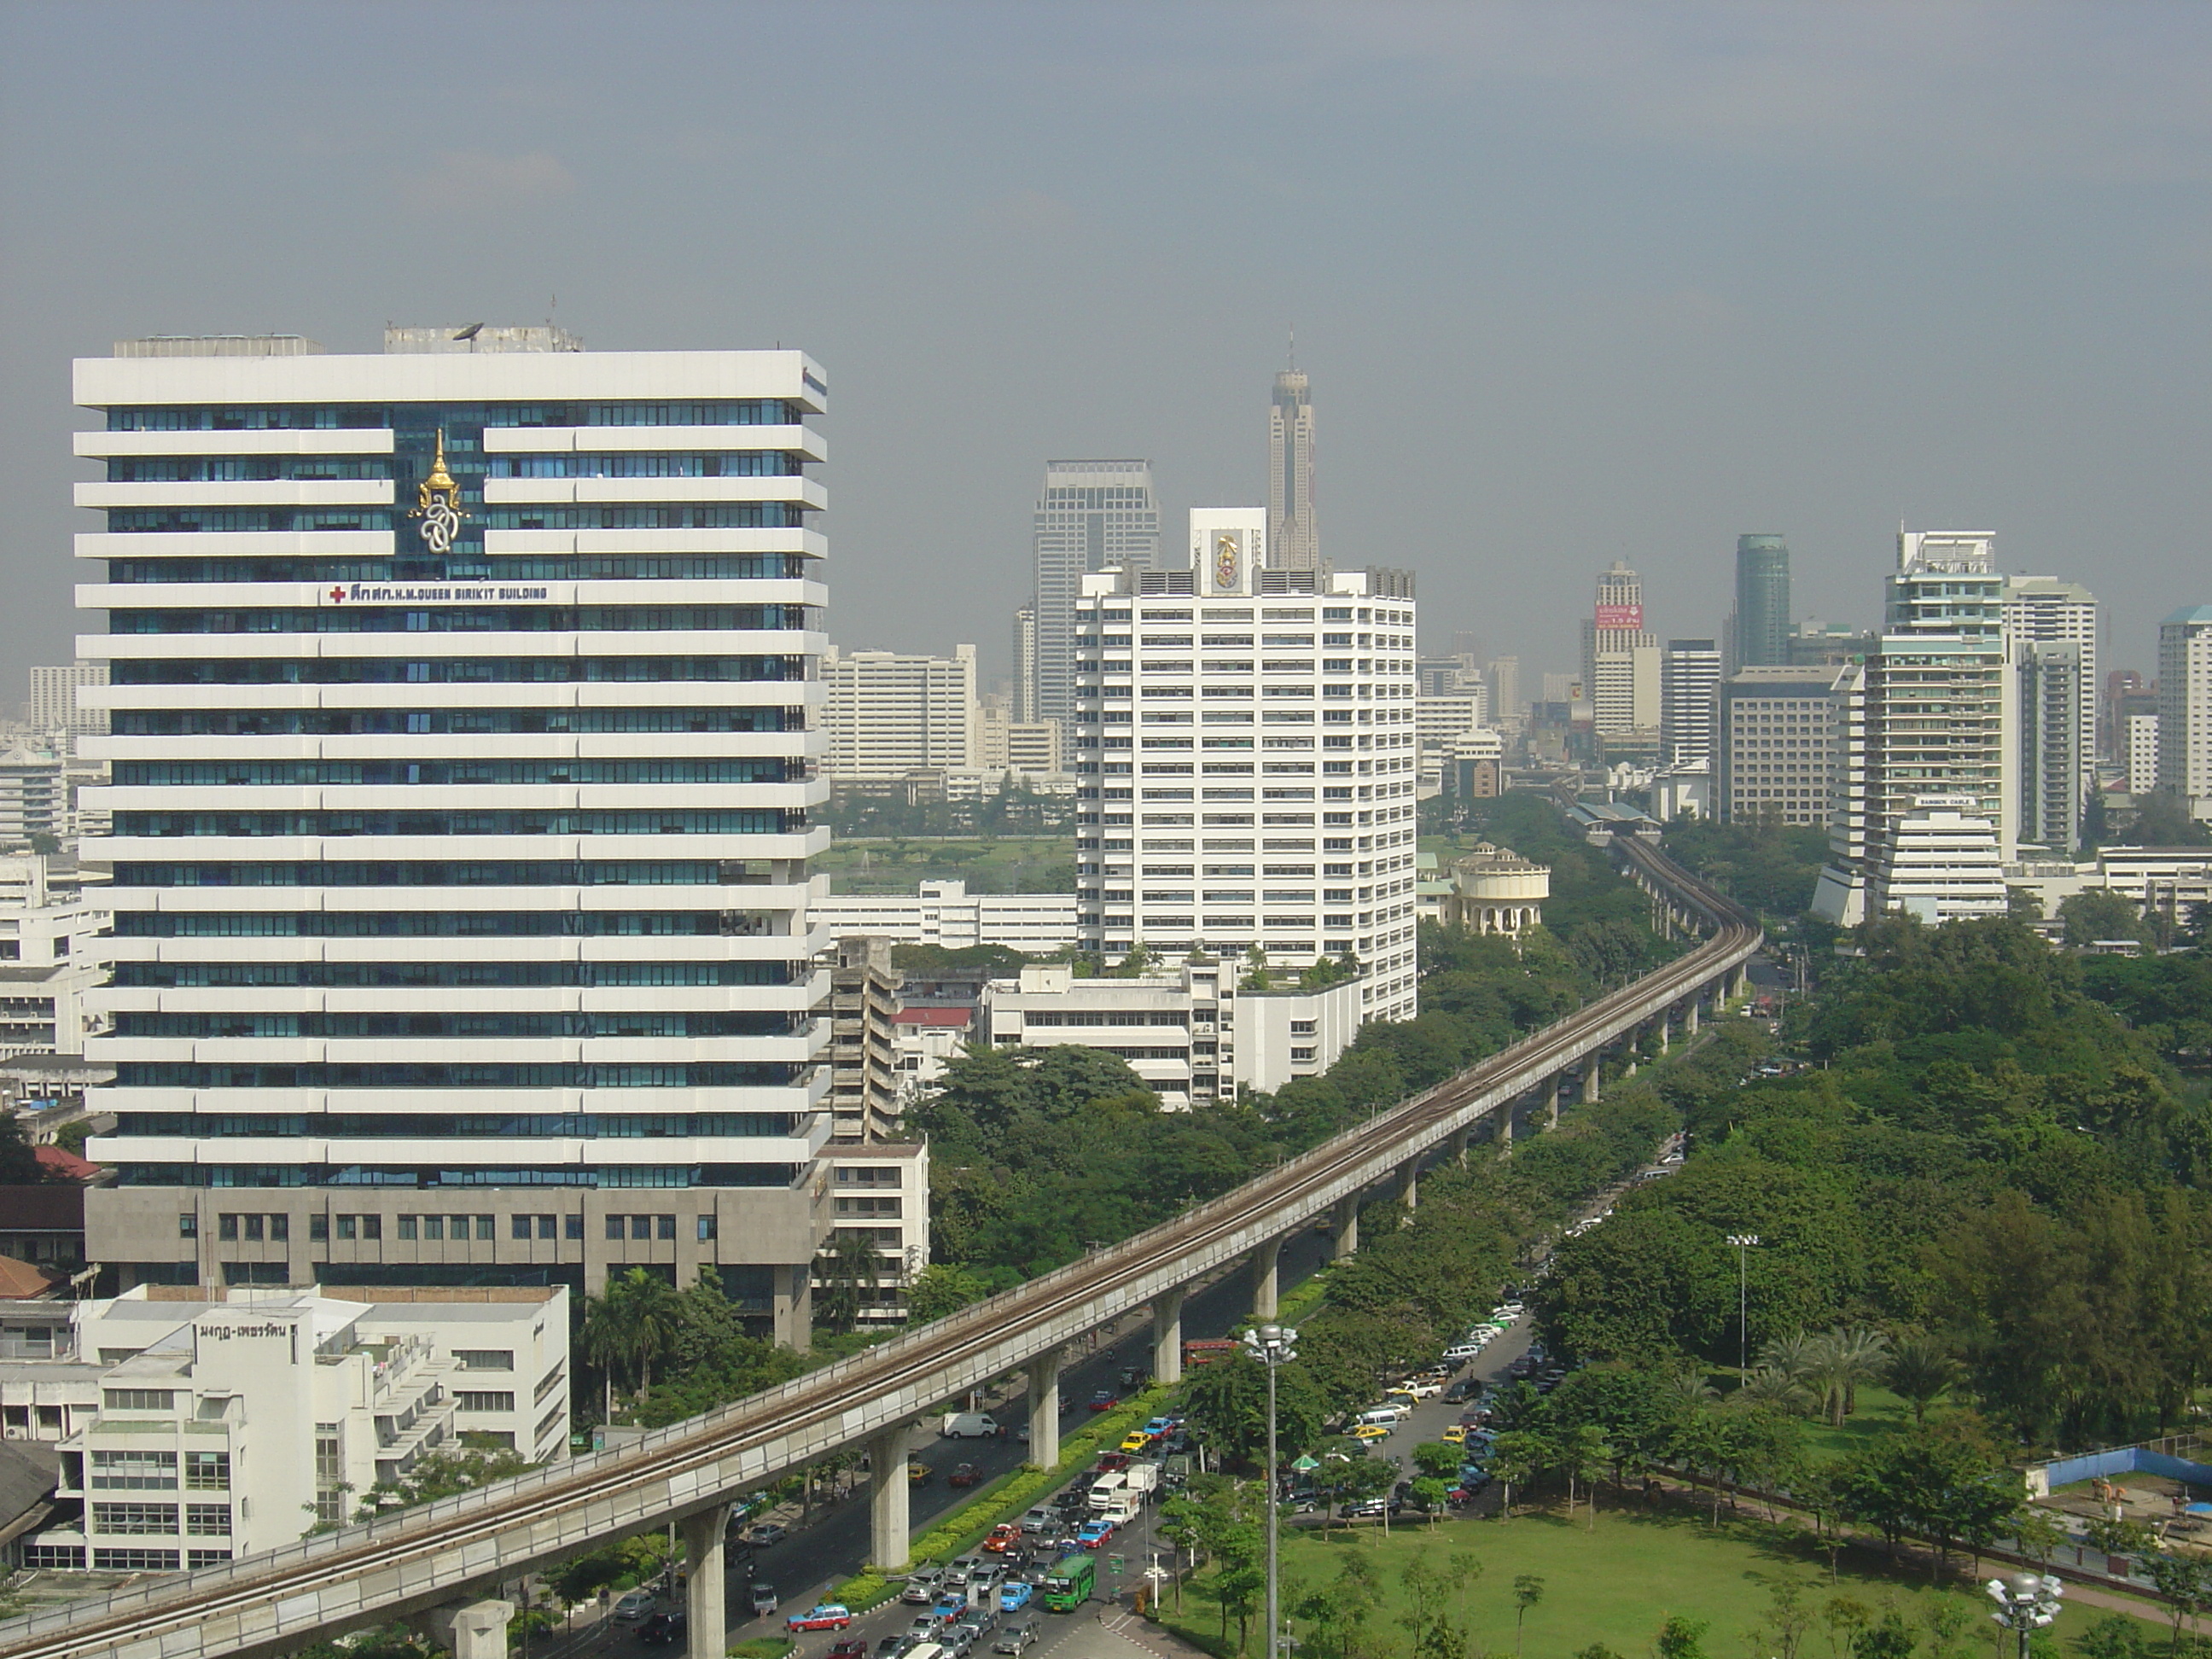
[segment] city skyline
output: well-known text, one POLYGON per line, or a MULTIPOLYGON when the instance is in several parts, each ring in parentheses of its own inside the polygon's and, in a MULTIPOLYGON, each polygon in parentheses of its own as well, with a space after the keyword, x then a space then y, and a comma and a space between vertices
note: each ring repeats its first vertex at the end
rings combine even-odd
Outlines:
POLYGON ((68 534, 84 526, 43 469, 70 427, 65 362, 146 333, 296 329, 338 350, 373 349, 373 319, 555 319, 605 349, 763 346, 804 337, 838 386, 840 637, 910 651, 978 634, 987 675, 1006 672, 1005 632, 963 621, 974 591, 1020 588, 1036 470, 1051 454, 1149 454, 1165 513, 1267 498, 1255 409, 1290 326, 1328 407, 1328 557, 1421 567, 1431 620, 1531 641, 1530 667, 1569 665, 1585 570, 1619 556, 1645 574, 1659 635, 1706 635, 1727 610, 1729 547, 1750 529, 1790 537, 1798 612, 1870 623, 1865 596, 1895 521, 1996 526, 2018 568, 2095 576, 2108 616, 2106 659, 2143 670, 2204 546, 2205 342, 2184 326, 2203 282, 2186 192, 2212 155, 2200 97, 2212 19, 2173 9, 2013 9, 1948 20, 1679 9, 1631 25, 1595 53, 1589 21, 1529 7, 1447 14, 1380 6, 1360 30, 1322 9, 1255 27, 1245 9, 751 9, 545 14, 520 33, 488 9, 87 6, 7 14, 14 247, 0 367, 20 392, 0 414, 0 482, 13 507, 0 647, 21 665, 69 660, 68 534), (786 270, 746 257, 753 222, 796 191, 809 204, 809 257, 786 270), (1262 138, 1195 83, 1297 100, 1312 113, 1296 143, 1262 138), (736 101, 690 95, 732 54, 789 67, 736 101), (1925 254, 1963 235, 2008 276, 1996 290, 1925 254), (1220 251, 1253 241, 1281 255, 1254 266, 1220 251))

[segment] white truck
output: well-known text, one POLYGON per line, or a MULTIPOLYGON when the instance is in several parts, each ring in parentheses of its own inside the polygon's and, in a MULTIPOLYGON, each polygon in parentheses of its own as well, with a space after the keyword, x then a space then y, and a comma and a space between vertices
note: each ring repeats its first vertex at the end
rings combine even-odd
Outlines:
POLYGON ((1099 1475, 1088 1490, 1087 1506, 1091 1514, 1102 1516, 1121 1501, 1127 1490, 1127 1471, 1111 1471, 1099 1475))
POLYGON ((1157 1490, 1161 1474, 1161 1464, 1152 1462, 1132 1462, 1122 1472, 1126 1480, 1126 1489, 1133 1496, 1139 1498, 1157 1490))
POLYGON ((1000 1431, 999 1425, 990 1414, 982 1413, 955 1413, 946 1414, 941 1421, 939 1431, 941 1437, 956 1438, 995 1438, 1000 1431))

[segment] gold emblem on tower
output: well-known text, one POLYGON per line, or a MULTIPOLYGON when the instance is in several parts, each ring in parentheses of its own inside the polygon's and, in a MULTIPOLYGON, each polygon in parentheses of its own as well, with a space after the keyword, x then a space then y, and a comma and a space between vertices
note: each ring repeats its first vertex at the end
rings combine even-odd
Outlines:
POLYGON ((437 431, 433 467, 418 488, 418 506, 408 515, 422 520, 418 532, 429 550, 441 556, 450 551, 463 520, 470 516, 459 506, 459 487, 447 470, 445 451, 445 433, 442 428, 437 431))

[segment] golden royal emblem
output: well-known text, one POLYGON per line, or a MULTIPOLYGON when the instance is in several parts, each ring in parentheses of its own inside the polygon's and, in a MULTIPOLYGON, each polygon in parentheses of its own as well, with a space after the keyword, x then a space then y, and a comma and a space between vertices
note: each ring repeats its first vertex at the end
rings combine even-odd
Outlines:
POLYGON ((418 533, 430 551, 443 556, 450 551, 463 520, 470 516, 459 507, 459 488, 447 470, 443 430, 438 430, 432 468, 418 489, 418 506, 408 515, 422 520, 418 533))

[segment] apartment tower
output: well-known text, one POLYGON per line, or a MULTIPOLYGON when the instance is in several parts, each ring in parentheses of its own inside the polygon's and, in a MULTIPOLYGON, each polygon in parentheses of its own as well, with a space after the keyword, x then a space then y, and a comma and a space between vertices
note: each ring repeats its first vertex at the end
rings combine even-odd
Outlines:
POLYGON ((1139 944, 1156 952, 1266 953, 1279 966, 1304 966, 1322 956, 1355 958, 1363 970, 1362 1007, 1366 1018, 1410 1018, 1415 1011, 1415 604, 1407 573, 1277 570, 1267 563, 1264 508, 1193 510, 1189 568, 1147 574, 1110 572, 1087 578, 1079 619, 1082 652, 1073 747, 1078 785, 1079 941, 1086 950, 1119 957, 1139 944))
POLYGON ((1729 637, 1732 647, 1729 673, 1747 666, 1788 665, 1790 661, 1791 592, 1790 556, 1784 537, 1770 534, 1745 534, 1738 538, 1735 559, 1735 599, 1729 637))

